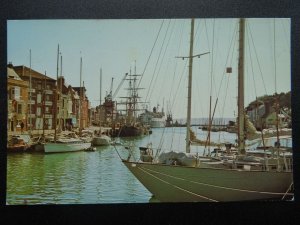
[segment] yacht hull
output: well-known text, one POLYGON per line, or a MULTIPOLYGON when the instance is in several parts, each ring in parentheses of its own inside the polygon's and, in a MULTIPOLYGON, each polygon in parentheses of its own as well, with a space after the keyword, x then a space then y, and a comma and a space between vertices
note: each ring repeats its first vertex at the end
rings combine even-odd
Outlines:
POLYGON ((239 201, 268 200, 266 199, 282 199, 293 182, 292 172, 272 172, 250 171, 229 169, 207 168, 203 168, 179 166, 145 163, 139 163, 122 160, 126 166, 141 183, 153 194, 155 198, 162 202, 216 202, 239 201))
POLYGON ((57 153, 70 152, 74 152, 83 150, 87 149, 91 147, 91 143, 80 141, 73 141, 75 142, 57 143, 47 143, 44 145, 44 149, 45 153, 57 153))

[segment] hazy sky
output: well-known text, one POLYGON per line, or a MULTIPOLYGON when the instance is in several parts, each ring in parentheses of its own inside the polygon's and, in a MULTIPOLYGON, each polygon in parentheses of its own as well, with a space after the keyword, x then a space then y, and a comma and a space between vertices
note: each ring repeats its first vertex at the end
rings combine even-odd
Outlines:
MULTIPOLYGON (((102 100, 110 88, 112 77, 114 78, 113 87, 113 93, 126 73, 134 73, 136 60, 136 74, 142 74, 139 93, 141 100, 149 102, 149 109, 158 104, 164 107, 164 111, 171 110, 174 118, 186 118, 188 61, 177 58, 175 56, 188 56, 190 39, 190 19, 151 19, 135 20, 131 19, 117 20, 9 20, 7 24, 7 60, 16 66, 21 65, 29 66, 30 59, 29 54, 30 48, 32 53, 31 64, 32 69, 42 73, 46 72, 49 77, 56 79, 57 48, 58 44, 63 58, 62 73, 67 83, 73 86, 80 86, 80 56, 83 60, 82 79, 87 89, 87 95, 93 107, 99 104, 100 88, 100 68, 102 68, 102 100)), ((236 101, 237 89, 238 19, 195 19, 194 54, 211 52, 193 60, 193 76, 192 117, 207 117, 209 110, 209 99, 211 94, 213 103, 219 98, 215 117, 233 117, 237 111, 236 101), (232 67, 232 74, 225 74, 226 67, 232 67)), ((290 19, 246 19, 245 65, 245 106, 257 96, 274 93, 276 88, 278 93, 290 91, 291 82, 290 67, 290 19)), ((127 95, 128 81, 125 81, 117 96, 116 101, 122 101, 118 97, 127 95)))

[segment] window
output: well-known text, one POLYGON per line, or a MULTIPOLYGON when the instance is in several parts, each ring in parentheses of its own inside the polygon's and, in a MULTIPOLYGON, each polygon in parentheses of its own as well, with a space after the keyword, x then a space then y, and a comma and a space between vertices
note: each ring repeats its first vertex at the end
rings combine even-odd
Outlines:
POLYGON ((47 90, 51 90, 51 85, 49 84, 47 84, 46 87, 47 90))
POLYGON ((40 90, 42 89, 42 87, 41 83, 38 83, 37 85, 37 89, 40 90))
POLYGON ((37 95, 37 103, 41 103, 41 94, 39 92, 37 95))
POLYGON ((41 116, 41 107, 37 107, 37 113, 36 111, 37 116, 41 116))
POLYGON ((17 107, 17 112, 18 114, 22 114, 22 104, 18 104, 17 107))
POLYGON ((45 113, 49 113, 50 111, 50 107, 46 106, 45 109, 45 113))
POLYGON ((20 98, 20 87, 14 86, 16 87, 12 87, 11 92, 11 99, 14 100, 19 100, 20 98))

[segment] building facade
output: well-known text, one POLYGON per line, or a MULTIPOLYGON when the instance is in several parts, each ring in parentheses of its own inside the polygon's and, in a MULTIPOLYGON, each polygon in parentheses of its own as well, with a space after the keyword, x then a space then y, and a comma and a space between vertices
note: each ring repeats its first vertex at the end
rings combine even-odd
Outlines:
POLYGON ((21 129, 21 123, 23 127, 23 131, 29 132, 34 131, 34 134, 38 133, 41 134, 45 130, 52 130, 56 127, 57 131, 66 130, 70 130, 73 128, 80 128, 84 129, 90 125, 90 117, 91 113, 90 108, 90 104, 87 96, 86 95, 86 87, 78 87, 72 88, 72 85, 67 85, 63 76, 58 77, 57 82, 56 80, 25 66, 13 66, 12 64, 8 64, 7 70, 8 82, 7 88, 8 94, 8 114, 7 127, 9 132, 14 132, 21 129))
POLYGON ((28 94, 27 117, 27 130, 41 130, 45 129, 46 130, 54 128, 54 116, 53 116, 55 109, 55 98, 56 80, 51 78, 32 69, 25 66, 13 66, 13 68, 22 80, 27 81, 29 84, 28 94))
POLYGON ((8 106, 8 111, 7 128, 8 132, 16 132, 23 131, 27 130, 27 115, 28 99, 29 83, 26 81, 22 80, 14 70, 12 66, 8 66, 7 69, 7 80, 8 106))

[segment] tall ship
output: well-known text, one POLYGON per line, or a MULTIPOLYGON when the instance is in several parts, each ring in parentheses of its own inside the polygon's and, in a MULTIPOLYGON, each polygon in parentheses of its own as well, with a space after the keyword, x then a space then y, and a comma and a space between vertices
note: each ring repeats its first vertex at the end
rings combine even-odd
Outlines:
POLYGON ((139 89, 137 82, 140 75, 136 74, 131 74, 131 70, 130 73, 124 79, 128 81, 129 87, 127 88, 128 94, 124 97, 119 97, 126 100, 118 102, 118 106, 126 106, 122 109, 118 109, 119 113, 114 123, 112 129, 112 137, 131 137, 144 135, 149 133, 148 127, 142 124, 137 118, 137 112, 142 110, 138 106, 139 103, 144 103, 139 101, 141 97, 137 94, 139 89), (123 115, 122 112, 126 112, 123 115))

